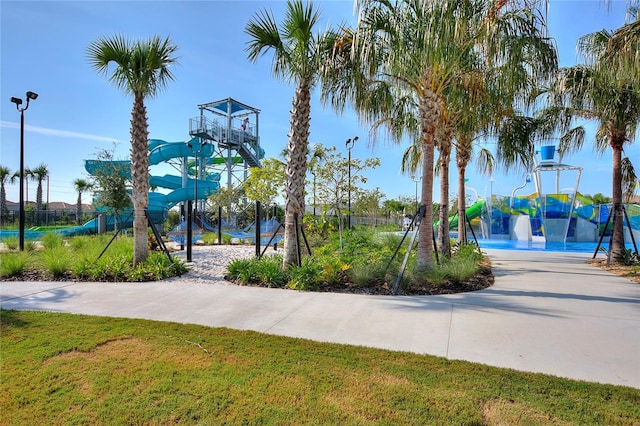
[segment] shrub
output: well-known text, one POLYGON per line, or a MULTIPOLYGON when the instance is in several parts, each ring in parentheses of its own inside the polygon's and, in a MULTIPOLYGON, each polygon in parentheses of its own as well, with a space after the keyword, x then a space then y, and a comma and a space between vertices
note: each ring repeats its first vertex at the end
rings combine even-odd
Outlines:
POLYGON ((36 242, 32 240, 25 240, 25 250, 29 252, 32 252, 36 250, 37 246, 36 242))
POLYGON ((620 252, 615 255, 615 261, 620 264, 626 266, 631 266, 639 262, 640 262, 640 258, 637 253, 634 252, 630 249, 623 248, 620 252))
POLYGON ((479 262, 483 260, 483 256, 482 252, 480 248, 477 244, 473 243, 462 243, 458 242, 452 249, 453 255, 454 256, 459 259, 467 259, 474 262, 479 262))
POLYGON ((249 259, 236 259, 231 262, 227 267, 228 277, 230 280, 239 281, 243 284, 249 284, 256 281, 256 263, 253 257, 249 259))
POLYGON ((288 271, 290 279, 287 285, 290 288, 298 290, 316 290, 320 281, 322 270, 321 266, 315 263, 313 259, 309 257, 303 259, 301 266, 291 266, 288 271))
POLYGON ((41 242, 45 249, 54 249, 60 247, 62 247, 63 243, 63 239, 61 235, 56 233, 48 232, 42 235, 41 242))
POLYGON ((81 236, 77 236, 79 237, 74 237, 69 240, 69 245, 74 251, 78 251, 82 250, 88 246, 89 242, 89 237, 81 236))
POLYGON ((72 253, 64 247, 60 246, 61 247, 51 248, 46 250, 42 253, 41 258, 42 263, 46 270, 50 272, 55 277, 61 276, 71 270, 73 261, 72 253))
POLYGON ((8 277, 21 276, 30 264, 30 258, 28 254, 23 252, 16 253, 6 253, 1 255, 0 270, 0 276, 4 277, 8 277))
POLYGON ((288 275, 282 268, 282 256, 278 255, 264 257, 256 262, 255 271, 255 278, 261 283, 269 287, 282 287, 288 282, 288 275))
POLYGON ((386 269, 387 263, 364 264, 360 264, 353 266, 353 268, 349 270, 349 279, 355 284, 359 286, 367 286, 373 284, 382 284, 386 282, 394 281, 398 273, 398 267, 390 267, 387 271, 386 269))
POLYGON ((8 249, 10 250, 14 250, 18 249, 19 245, 19 238, 17 237, 10 237, 3 239, 3 242, 8 249))
POLYGON ((187 271, 187 267, 181 260, 177 259, 170 260, 164 253, 158 252, 152 252, 146 260, 130 270, 128 278, 132 281, 150 281, 159 280, 183 274, 187 271))

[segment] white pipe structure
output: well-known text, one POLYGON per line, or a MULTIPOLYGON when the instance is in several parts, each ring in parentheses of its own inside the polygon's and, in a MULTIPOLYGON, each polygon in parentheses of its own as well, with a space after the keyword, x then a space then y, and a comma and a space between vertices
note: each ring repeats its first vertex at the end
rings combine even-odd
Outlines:
POLYGON ((521 186, 514 188, 511 195, 510 204, 510 209, 513 209, 513 202, 515 195, 516 191, 517 191, 526 187, 532 181, 531 176, 532 175, 528 173, 525 177, 525 181, 521 186))

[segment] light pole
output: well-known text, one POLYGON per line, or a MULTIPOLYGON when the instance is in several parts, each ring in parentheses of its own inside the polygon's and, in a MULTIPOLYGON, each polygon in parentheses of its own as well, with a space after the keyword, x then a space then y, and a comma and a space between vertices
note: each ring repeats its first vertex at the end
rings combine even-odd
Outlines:
POLYGON ((20 136, 20 159, 19 182, 20 187, 19 190, 19 247, 20 251, 24 251, 25 214, 24 197, 24 179, 25 175, 24 168, 24 112, 28 109, 30 101, 37 99, 38 95, 37 93, 30 91, 26 91, 26 104, 24 108, 21 108, 22 100, 21 98, 11 97, 11 102, 16 104, 16 109, 21 113, 20 136))
POLYGON ((358 139, 358 136, 356 136, 352 139, 347 139, 345 145, 348 151, 348 219, 347 223, 348 225, 348 229, 351 229, 351 150, 358 139))

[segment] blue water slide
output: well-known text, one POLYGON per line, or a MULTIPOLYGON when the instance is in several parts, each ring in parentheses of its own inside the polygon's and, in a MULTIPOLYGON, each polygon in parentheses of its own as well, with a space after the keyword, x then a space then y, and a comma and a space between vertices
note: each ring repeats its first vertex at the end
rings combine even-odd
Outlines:
POLYGON ((210 144, 201 143, 199 138, 194 138, 187 142, 168 142, 157 139, 153 139, 149 141, 149 164, 154 165, 177 158, 192 157, 196 156, 203 158, 208 158, 212 156, 214 152, 214 147, 210 144))

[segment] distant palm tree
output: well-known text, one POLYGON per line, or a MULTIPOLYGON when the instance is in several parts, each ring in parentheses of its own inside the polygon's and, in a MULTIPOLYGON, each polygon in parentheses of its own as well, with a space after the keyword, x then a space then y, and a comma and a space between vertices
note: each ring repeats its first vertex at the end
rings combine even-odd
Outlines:
POLYGON ((36 195, 36 211, 40 211, 43 210, 43 181, 49 177, 49 172, 46 164, 43 163, 35 168, 29 170, 29 173, 33 180, 34 180, 38 183, 36 195))
POLYGON ((6 183, 8 182, 12 183, 15 179, 13 174, 12 176, 10 169, 4 166, 0 165, 0 214, 3 220, 8 213, 8 210, 6 196, 6 183))
POLYGON ((74 188, 78 193, 76 208, 76 214, 77 224, 80 225, 82 220, 82 193, 89 190, 94 186, 89 182, 80 178, 73 181, 74 188))
POLYGON ((134 249, 133 264, 135 265, 145 260, 148 255, 148 237, 146 211, 148 204, 149 183, 148 178, 148 125, 145 98, 152 98, 174 77, 169 67, 178 60, 174 55, 178 47, 167 38, 163 40, 157 35, 145 41, 131 42, 121 35, 115 35, 109 38, 100 38, 89 45, 87 52, 90 64, 101 74, 107 75, 110 63, 116 66, 109 79, 116 87, 135 97, 132 111, 131 130, 132 199, 134 212, 134 249))
POLYGON ((247 47, 248 57, 251 62, 256 62, 261 55, 270 49, 273 53, 272 72, 276 76, 295 84, 296 88, 292 103, 286 172, 285 195, 285 240, 283 260, 283 269, 297 262, 297 241, 295 235, 299 232, 305 210, 305 188, 307 165, 308 142, 310 123, 310 108, 311 92, 318 80, 321 69, 321 56, 331 51, 335 34, 331 31, 321 34, 313 34, 314 28, 319 21, 320 15, 311 2, 305 5, 300 0, 288 0, 286 8, 285 17, 279 28, 271 11, 264 10, 256 15, 246 26, 245 31, 251 38, 247 47), (294 216, 297 212, 299 218, 297 231, 294 224, 294 216))

